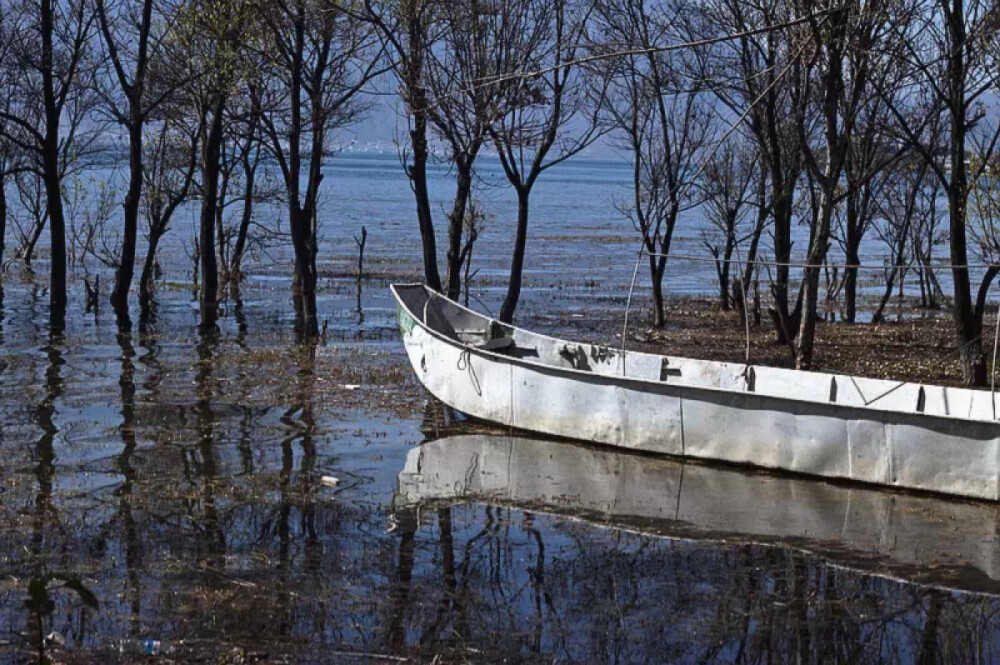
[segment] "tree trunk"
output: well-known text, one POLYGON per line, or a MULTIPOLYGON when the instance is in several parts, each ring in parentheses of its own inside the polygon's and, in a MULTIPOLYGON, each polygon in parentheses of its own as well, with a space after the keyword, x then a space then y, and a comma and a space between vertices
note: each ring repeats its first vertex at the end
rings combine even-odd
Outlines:
POLYGON ((30 269, 34 254, 35 248, 41 236, 47 225, 48 214, 46 212, 33 229, 32 234, 23 250, 22 259, 26 265, 30 269))
POLYGON ((844 321, 853 324, 856 320, 858 264, 860 264, 859 253, 861 238, 861 224, 859 207, 856 198, 861 195, 855 192, 848 196, 846 211, 846 246, 845 250, 847 267, 845 271, 844 286, 844 321))
POLYGON ((802 310, 796 355, 796 368, 806 370, 812 369, 815 329, 818 316, 818 293, 821 265, 825 259, 830 233, 830 227, 834 203, 834 193, 825 188, 821 196, 820 211, 816 230, 807 260, 808 267, 804 268, 802 310))
POLYGON ((518 201, 518 215, 514 249, 513 250, 509 284, 507 293, 502 305, 499 318, 501 322, 511 323, 519 301, 521 291, 527 232, 528 228, 530 189, 522 187, 517 191, 518 201))
POLYGON ((660 329, 664 327, 666 322, 665 318, 664 297, 662 284, 666 266, 666 258, 663 256, 657 257, 649 256, 651 282, 652 286, 653 312, 653 324, 655 328, 660 329))
POLYGON ((892 292, 895 285, 895 281, 899 270, 899 266, 895 266, 886 281, 885 288, 871 319, 873 323, 880 323, 884 321, 884 311, 891 297, 892 292))
POLYGON ((951 114, 950 141, 951 178, 947 188, 949 206, 950 256, 952 266, 954 295, 953 318, 956 330, 964 382, 968 386, 985 386, 987 378, 986 363, 978 333, 982 323, 972 304, 966 241, 967 182, 966 149, 967 116, 966 81, 967 71, 964 58, 966 47, 964 0, 953 0, 951 10, 945 18, 950 39, 950 50, 947 61, 947 82, 951 114))
MULTIPOLYGON (((220 182, 218 192, 218 202, 215 213, 215 218, 217 257, 217 263, 221 272, 220 281, 225 282, 229 280, 229 258, 227 254, 228 240, 224 223, 225 211, 228 199, 228 191, 231 172, 231 165, 224 163, 220 175, 220 182)), ((224 151, 225 147, 220 150, 224 151)))
POLYGON ((428 189, 426 169, 427 160, 426 119, 415 119, 415 127, 411 132, 411 140, 414 152, 413 161, 409 168, 409 176, 412 183, 416 201, 418 222, 421 234, 425 277, 426 283, 431 289, 440 292, 442 287, 436 259, 436 241, 428 189))
POLYGON ((735 220, 733 220, 729 228, 733 230, 727 236, 722 260, 719 272, 719 286, 720 308, 724 311, 729 311, 731 308, 730 284, 731 262, 736 241, 735 236, 735 220))
POLYGON ((312 213, 307 209, 296 207, 290 210, 290 225, 295 253, 295 263, 293 279, 293 299, 296 312, 298 333, 305 338, 316 337, 319 333, 316 300, 316 292, 317 278, 314 254, 312 250, 309 231, 312 221, 312 213))
POLYGON ((452 209, 449 219, 449 229, 448 233, 449 243, 447 257, 447 297, 456 301, 461 295, 462 245, 466 213, 472 188, 472 161, 459 160, 456 166, 456 191, 452 209))
POLYGON ((841 91, 843 86, 843 64, 840 42, 846 29, 846 14, 839 10, 833 19, 827 47, 827 70, 822 74, 823 92, 823 122, 825 138, 825 165, 821 175, 813 162, 812 167, 821 188, 815 227, 811 239, 807 262, 809 266, 804 271, 802 312, 796 352, 796 368, 803 370, 812 369, 816 324, 818 317, 818 291, 821 265, 826 259, 830 238, 836 191, 843 169, 846 152, 846 140, 842 138, 839 120, 841 91))
POLYGON ((757 221, 752 236, 746 259, 746 265, 743 274, 742 281, 743 297, 745 303, 749 292, 750 285, 753 281, 759 247, 760 239, 763 233, 765 227, 768 214, 768 209, 766 205, 766 190, 763 177, 758 192, 758 210, 757 221))
POLYGON ((253 210, 256 181, 256 172, 259 161, 259 156, 254 156, 254 143, 259 120, 260 108, 259 99, 252 88, 251 93, 252 103, 251 114, 246 145, 243 155, 243 169, 245 178, 243 196, 243 209, 231 262, 231 280, 234 285, 238 285, 242 278, 242 261, 247 245, 253 210))
POLYGON ((858 263, 859 264, 857 252, 847 253, 847 259, 848 265, 845 271, 844 286, 845 307, 844 312, 844 321, 848 323, 856 323, 858 263))
POLYGON ((143 121, 140 108, 141 100, 134 99, 130 101, 129 148, 129 186, 124 203, 123 235, 119 264, 111 297, 111 302, 120 326, 131 325, 128 310, 128 297, 134 274, 139 212, 143 174, 143 149, 142 138, 143 121))
POLYGON ((792 318, 789 308, 788 292, 789 270, 787 264, 791 258, 791 230, 793 210, 792 205, 792 198, 789 193, 775 191, 773 207, 774 221, 774 242, 775 260, 778 264, 775 269, 776 277, 772 287, 774 306, 772 317, 775 321, 775 335, 777 343, 789 343, 795 338, 796 326, 789 324, 792 318))
POLYGON ((50 324, 54 329, 58 330, 64 327, 67 301, 67 273, 65 224, 62 197, 61 178, 59 174, 59 164, 57 136, 50 146, 47 138, 44 158, 45 184, 51 243, 50 300, 50 324))
POLYGON ((56 333, 64 328, 67 300, 67 274, 65 225, 61 183, 59 130, 60 126, 59 102, 56 97, 53 55, 54 15, 52 0, 41 0, 41 36, 42 44, 41 65, 43 84, 43 97, 45 120, 45 129, 42 150, 43 178, 46 194, 51 243, 50 288, 50 326, 56 333))
POLYGON ((408 106, 413 118, 413 125, 410 136, 413 158, 408 170, 415 197, 419 229, 421 234, 425 279, 428 286, 439 293, 443 290, 437 263, 436 242, 426 174, 428 157, 427 134, 427 101, 424 83, 424 60, 427 37, 418 2, 411 2, 406 5, 407 9, 409 51, 404 84, 409 93, 408 106))
POLYGON ((200 304, 202 325, 213 325, 218 317, 218 265, 216 255, 216 238, 215 229, 219 190, 221 147, 223 135, 223 117, 226 99, 224 95, 218 94, 211 109, 212 117, 204 147, 202 168, 203 176, 200 218, 199 251, 201 258, 201 277, 200 304))
POLYGON ((242 269, 242 260, 246 249, 253 210, 253 197, 255 185, 255 168, 245 168, 245 183, 243 199, 243 210, 231 262, 231 279, 234 284, 238 284, 241 279, 242 269))
POLYGON ((6 182, 4 174, 0 173, 0 281, 2 281, 2 274, 3 262, 5 251, 6 228, 7 216, 7 201, 5 188, 6 182))
POLYGON ((140 309, 144 311, 148 310, 152 299, 155 264, 158 245, 163 233, 158 230, 158 225, 154 224, 154 230, 151 231, 146 255, 140 279, 139 289, 140 309))

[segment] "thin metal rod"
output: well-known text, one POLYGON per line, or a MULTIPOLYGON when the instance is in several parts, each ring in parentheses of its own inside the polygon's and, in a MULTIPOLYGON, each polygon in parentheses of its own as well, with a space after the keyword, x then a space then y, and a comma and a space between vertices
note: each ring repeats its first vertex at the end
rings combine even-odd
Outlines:
POLYGON ((641 247, 638 253, 630 285, 624 318, 621 352, 623 376, 626 376, 626 346, 630 307, 639 268, 645 247, 641 247))
POLYGON ((742 266, 741 254, 738 241, 735 245, 735 249, 737 256, 737 269, 742 271, 739 282, 739 286, 741 293, 741 300, 743 312, 745 335, 745 364, 750 365, 750 339, 749 318, 747 306, 748 289, 748 285, 744 283, 744 279, 748 279, 749 275, 747 271, 748 267, 742 266))
POLYGON ((1000 342, 1000 307, 998 308, 996 319, 994 344, 992 356, 991 377, 991 396, 993 419, 997 420, 996 403, 996 396, 995 392, 996 384, 996 372, 997 352, 998 342, 1000 342))

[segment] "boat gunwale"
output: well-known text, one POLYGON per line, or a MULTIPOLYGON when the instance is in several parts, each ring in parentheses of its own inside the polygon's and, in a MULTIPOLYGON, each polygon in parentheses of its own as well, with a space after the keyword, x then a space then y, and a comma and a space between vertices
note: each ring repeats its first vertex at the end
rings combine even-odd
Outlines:
MULTIPOLYGON (((450 346, 489 360, 526 367, 538 371, 584 377, 607 384, 636 384, 660 388, 667 387, 700 391, 715 395, 736 395, 812 406, 893 414, 901 417, 950 422, 974 423, 990 426, 1000 426, 1000 420, 996 420, 903 410, 881 406, 840 404, 790 396, 780 396, 752 391, 710 386, 673 383, 623 375, 611 375, 585 371, 570 367, 561 367, 538 361, 505 355, 492 351, 478 348, 447 336, 431 327, 409 308, 397 291, 397 287, 406 288, 420 287, 432 297, 444 299, 450 304, 487 322, 497 320, 448 298, 420 282, 390 284, 390 289, 398 305, 425 331, 450 346)), ((711 363, 718 365, 729 364, 750 367, 754 364, 706 360, 641 352, 634 352, 668 360, 672 359, 711 363)), ((502 323, 506 327, 552 341, 580 345, 585 343, 550 336, 532 331, 507 323, 502 323)), ((840 375, 804 370, 790 370, 804 375, 833 377, 842 376, 856 378, 851 375, 840 375)), ((948 389, 947 386, 902 381, 898 387, 913 386, 948 389)), ((960 389, 975 392, 987 392, 966 388, 960 389)), ((771 369, 782 369, 763 365, 759 366, 771 369)))

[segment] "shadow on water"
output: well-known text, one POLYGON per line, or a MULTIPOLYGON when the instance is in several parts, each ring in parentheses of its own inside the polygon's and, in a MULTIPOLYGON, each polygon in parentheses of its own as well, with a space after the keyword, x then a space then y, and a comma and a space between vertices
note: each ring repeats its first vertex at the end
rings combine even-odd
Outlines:
POLYGON ((66 334, 48 335, 44 294, 33 288, 8 288, 0 320, 0 405, 4 471, 0 475, 0 661, 118 662, 121 640, 159 640, 178 662, 377 662, 728 661, 990 661, 1000 657, 1000 559, 997 508, 716 468, 567 444, 485 433, 428 398, 415 382, 400 347, 390 302, 367 288, 363 321, 357 315, 357 294, 350 283, 324 307, 332 313, 327 345, 297 342, 293 315, 249 287, 213 327, 201 327, 185 292, 167 293, 134 332, 71 311, 66 334))

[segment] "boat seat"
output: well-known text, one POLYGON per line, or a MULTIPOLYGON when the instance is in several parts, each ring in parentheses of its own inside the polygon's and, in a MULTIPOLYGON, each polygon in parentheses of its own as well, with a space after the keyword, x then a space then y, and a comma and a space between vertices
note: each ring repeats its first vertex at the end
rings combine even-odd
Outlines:
POLYGON ((515 346, 515 341, 513 337, 509 336, 503 336, 485 340, 483 342, 470 345, 477 349, 489 351, 497 351, 509 349, 515 346))
POLYGON ((459 340, 476 349, 488 351, 501 351, 512 349, 516 344, 514 338, 504 326, 495 320, 491 320, 485 330, 481 329, 457 331, 457 335, 459 340))

